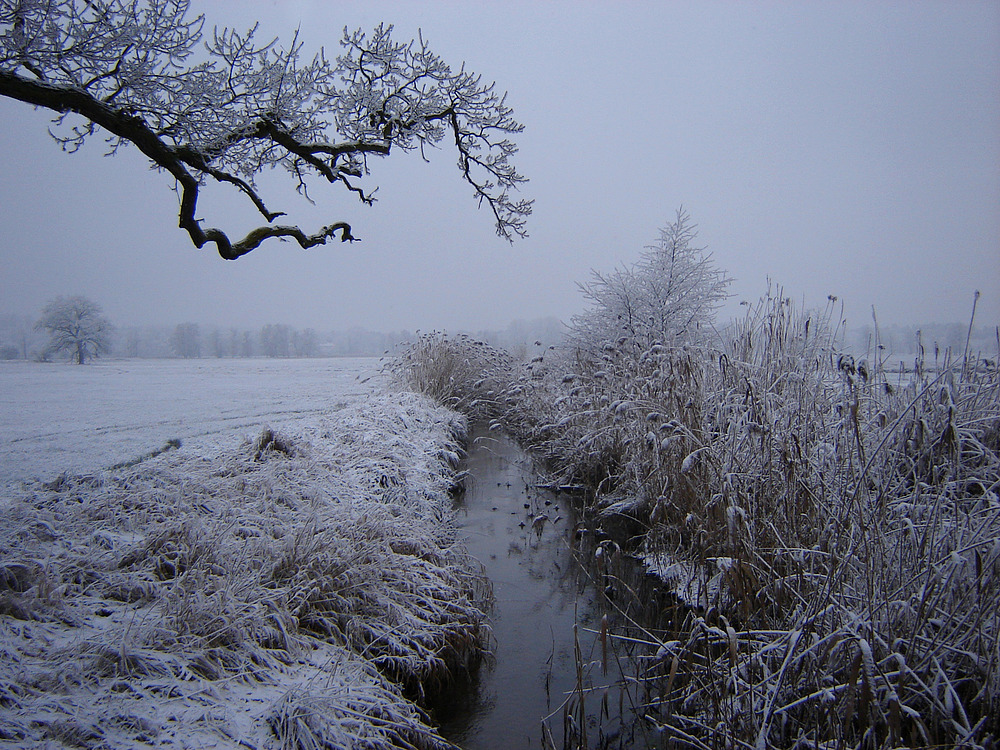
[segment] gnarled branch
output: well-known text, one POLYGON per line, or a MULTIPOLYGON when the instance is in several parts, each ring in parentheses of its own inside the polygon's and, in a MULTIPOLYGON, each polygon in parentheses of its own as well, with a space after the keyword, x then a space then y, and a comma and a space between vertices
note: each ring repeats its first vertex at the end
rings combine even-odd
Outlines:
POLYGON ((240 241, 230 245, 225 235, 218 237, 209 235, 215 230, 210 230, 206 233, 210 241, 216 242, 219 248, 220 255, 227 260, 233 260, 252 251, 269 238, 293 238, 304 250, 322 244, 340 232, 342 242, 353 242, 358 240, 351 233, 351 226, 343 221, 332 225, 324 227, 318 232, 308 236, 299 228, 295 226, 268 226, 255 229, 250 232, 240 241))
POLYGON ((305 249, 324 243, 338 231, 342 232, 342 241, 354 241, 349 224, 342 222, 325 227, 315 234, 307 236, 300 228, 289 226, 265 226, 253 230, 234 244, 223 230, 215 228, 203 229, 195 216, 200 185, 198 181, 184 166, 188 163, 219 180, 235 184, 248 195, 260 211, 270 221, 283 214, 268 211, 259 197, 245 181, 212 168, 191 148, 176 149, 163 142, 138 118, 127 115, 79 89, 68 89, 40 81, 32 80, 0 70, 0 94, 61 113, 72 112, 79 114, 116 136, 133 144, 156 165, 170 173, 181 186, 180 227, 186 230, 195 246, 199 248, 210 242, 215 244, 221 257, 228 260, 236 259, 255 249, 265 240, 272 237, 292 237, 305 249))
POLYGON ((507 161, 516 149, 503 135, 521 131, 503 97, 464 68, 454 73, 423 41, 400 44, 390 38, 391 27, 379 26, 370 34, 344 31, 344 53, 332 64, 321 53, 305 64, 299 58, 302 45, 296 36, 286 51, 274 41, 258 46, 252 29, 244 35, 224 28, 202 46, 203 17, 187 20, 188 0, 103 0, 98 3, 56 0, 37 3, 18 0, 0 0, 0 94, 59 114, 76 113, 87 121, 53 137, 65 148, 75 150, 100 129, 109 134, 110 154, 128 142, 176 180, 180 195, 179 225, 198 248, 213 242, 223 258, 238 258, 271 238, 292 238, 303 248, 322 244, 339 232, 343 242, 355 239, 348 224, 334 223, 311 235, 297 227, 271 225, 283 212, 270 210, 255 185, 255 177, 266 168, 281 167, 290 173, 307 200, 306 181, 311 176, 345 189, 370 205, 376 191, 361 184, 369 173, 367 157, 419 149, 440 142, 450 131, 458 151, 461 177, 471 185, 478 202, 489 204, 501 237, 525 236, 524 221, 531 212, 531 200, 512 201, 508 192, 526 180, 507 161), (267 223, 234 243, 221 228, 203 228, 196 214, 200 188, 208 178, 233 186, 249 200, 267 223), (186 60, 199 55, 204 59, 190 66, 186 60))

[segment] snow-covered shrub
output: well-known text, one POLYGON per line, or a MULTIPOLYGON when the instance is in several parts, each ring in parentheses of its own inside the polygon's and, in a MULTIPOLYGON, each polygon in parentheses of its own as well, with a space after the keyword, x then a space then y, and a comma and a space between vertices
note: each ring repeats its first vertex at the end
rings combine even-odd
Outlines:
POLYGON ((398 383, 415 392, 427 395, 440 404, 456 410, 474 421, 496 417, 501 409, 501 399, 515 373, 515 361, 508 352, 463 334, 451 336, 441 332, 433 332, 421 336, 391 359, 386 366, 398 383))
POLYGON ((454 467, 445 456, 458 451, 465 424, 458 416, 413 393, 370 398, 320 419, 291 435, 271 432, 208 458, 172 451, 95 476, 66 476, 5 500, 0 550, 0 736, 31 748, 53 739, 83 747, 142 747, 175 742, 220 747, 353 747, 444 747, 410 698, 430 697, 455 675, 474 668, 490 646, 485 614, 491 592, 478 563, 466 554, 451 519, 454 467))

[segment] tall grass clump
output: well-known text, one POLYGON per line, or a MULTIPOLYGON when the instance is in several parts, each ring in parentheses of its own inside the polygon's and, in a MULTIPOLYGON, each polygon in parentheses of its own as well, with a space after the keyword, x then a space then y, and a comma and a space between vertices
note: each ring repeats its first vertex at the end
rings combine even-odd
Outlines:
POLYGON ((497 418, 502 410, 502 400, 516 372, 517 363, 509 352, 463 334, 449 336, 441 331, 422 335, 388 361, 386 368, 400 386, 432 398, 438 403, 461 413, 475 421, 497 418))
POLYGON ((650 658, 638 678, 647 719, 676 740, 713 747, 717 742, 756 747, 988 746, 1000 731, 1000 627, 996 606, 1000 593, 1000 382, 993 362, 969 356, 942 360, 935 368, 918 359, 908 373, 889 372, 879 350, 857 358, 841 351, 834 305, 821 312, 805 312, 777 292, 768 294, 712 346, 636 346, 629 340, 606 346, 599 360, 570 350, 550 377, 520 380, 505 419, 567 481, 592 487, 591 509, 598 519, 625 514, 632 522, 631 549, 672 584, 691 610, 680 632, 649 638, 650 658))
POLYGON ((28 748, 54 741, 79 747, 144 747, 177 744, 220 747, 445 747, 422 710, 454 680, 473 671, 491 647, 486 615, 491 595, 488 581, 457 539, 450 499, 455 470, 448 456, 458 451, 465 424, 457 415, 411 393, 368 398, 288 435, 265 428, 257 438, 207 459, 177 450, 93 476, 65 476, 58 482, 34 485, 4 503, 5 522, 0 535, 0 737, 28 748))
MULTIPOLYGON (((650 674, 666 669, 661 695, 650 703, 665 728, 705 735, 722 726, 726 737, 758 747, 836 743, 846 747, 987 745, 997 736, 1000 711, 997 598, 1000 593, 1000 450, 1000 385, 995 367, 982 361, 945 362, 935 372, 916 362, 920 376, 887 373, 878 352, 860 360, 836 351, 828 317, 796 312, 787 299, 769 295, 734 328, 718 360, 706 368, 706 445, 697 449, 699 500, 696 506, 677 502, 677 492, 663 494, 664 511, 651 514, 645 552, 681 577, 694 605, 686 633, 664 645, 650 674), (677 662, 689 668, 668 675, 677 662)), ((678 485, 689 485, 692 471, 681 468, 678 485)))
MULTIPOLYGON (((727 281, 692 246, 684 214, 648 252, 684 261, 664 275, 650 258, 582 287, 594 308, 574 320, 567 344, 512 372, 507 388, 489 402, 496 421, 532 450, 558 483, 584 489, 585 510, 596 523, 625 532, 618 541, 673 587, 688 612, 670 633, 646 633, 647 655, 623 689, 665 739, 697 747, 994 747, 1000 732, 1000 380, 996 361, 967 350, 925 360, 922 353, 901 370, 877 344, 868 352, 847 352, 842 342, 843 322, 834 297, 823 310, 802 310, 774 287, 732 325, 717 331, 711 317, 727 281)), ((474 370, 463 381, 478 382, 474 370)))

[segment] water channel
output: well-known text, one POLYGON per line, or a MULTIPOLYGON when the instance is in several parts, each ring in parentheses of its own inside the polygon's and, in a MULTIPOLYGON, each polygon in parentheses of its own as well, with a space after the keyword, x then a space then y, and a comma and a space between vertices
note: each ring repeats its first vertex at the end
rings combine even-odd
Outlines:
MULTIPOLYGON (((616 588, 635 586, 609 574, 612 560, 624 561, 626 567, 636 569, 636 562, 617 554, 615 544, 577 520, 569 497, 544 490, 528 456, 503 435, 478 428, 473 432, 466 467, 470 478, 458 502, 459 516, 470 552, 483 563, 494 587, 495 605, 492 616, 496 661, 483 667, 477 681, 460 699, 452 701, 452 715, 444 718, 441 733, 464 750, 570 747, 609 748, 658 746, 649 729, 632 720, 637 711, 635 690, 622 691, 615 644, 600 636, 604 615, 621 625, 613 600, 622 598, 616 588), (585 726, 588 738, 579 743, 579 728, 585 726)), ((635 667, 623 666, 626 674, 635 667)))

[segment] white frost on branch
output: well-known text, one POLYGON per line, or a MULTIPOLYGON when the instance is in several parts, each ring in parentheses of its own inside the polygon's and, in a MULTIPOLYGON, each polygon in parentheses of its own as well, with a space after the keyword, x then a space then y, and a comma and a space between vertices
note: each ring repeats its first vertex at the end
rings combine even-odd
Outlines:
POLYGON ((662 229, 657 242, 647 247, 637 263, 608 273, 592 272, 592 281, 580 285, 581 291, 590 304, 589 310, 571 319, 571 342, 580 350, 598 358, 606 351, 613 352, 622 347, 658 353, 663 345, 681 345, 701 341, 713 322, 716 311, 726 298, 731 280, 726 272, 718 268, 706 250, 691 245, 697 234, 687 213, 680 208, 674 222, 662 229))
POLYGON ((340 221, 308 236, 298 228, 272 224, 284 212, 270 211, 257 191, 255 178, 265 169, 279 167, 289 172, 299 192, 308 199, 307 180, 316 177, 354 193, 363 203, 374 203, 374 189, 361 184, 369 174, 369 157, 426 148, 450 139, 457 149, 459 170, 481 205, 485 203, 495 216, 497 233, 508 240, 524 235, 532 201, 510 196, 526 180, 508 160, 518 149, 508 137, 523 131, 502 94, 463 67, 455 72, 420 39, 408 42, 393 41, 391 26, 381 25, 369 33, 344 29, 341 54, 331 61, 323 51, 306 58, 297 33, 286 48, 276 40, 258 42, 255 27, 246 32, 217 28, 206 40, 203 16, 190 17, 188 0, 0 0, 0 94, 55 111, 57 124, 70 112, 84 116, 83 124, 65 124, 53 135, 67 150, 75 150, 101 128, 112 152, 129 142, 177 180, 181 197, 180 223, 197 247, 215 241, 223 258, 238 258, 271 237, 292 238, 304 247, 322 244, 339 232, 342 241, 354 240, 350 226, 340 221), (198 190, 209 178, 232 185, 249 199, 269 224, 232 243, 221 229, 202 229, 195 215, 198 190))

